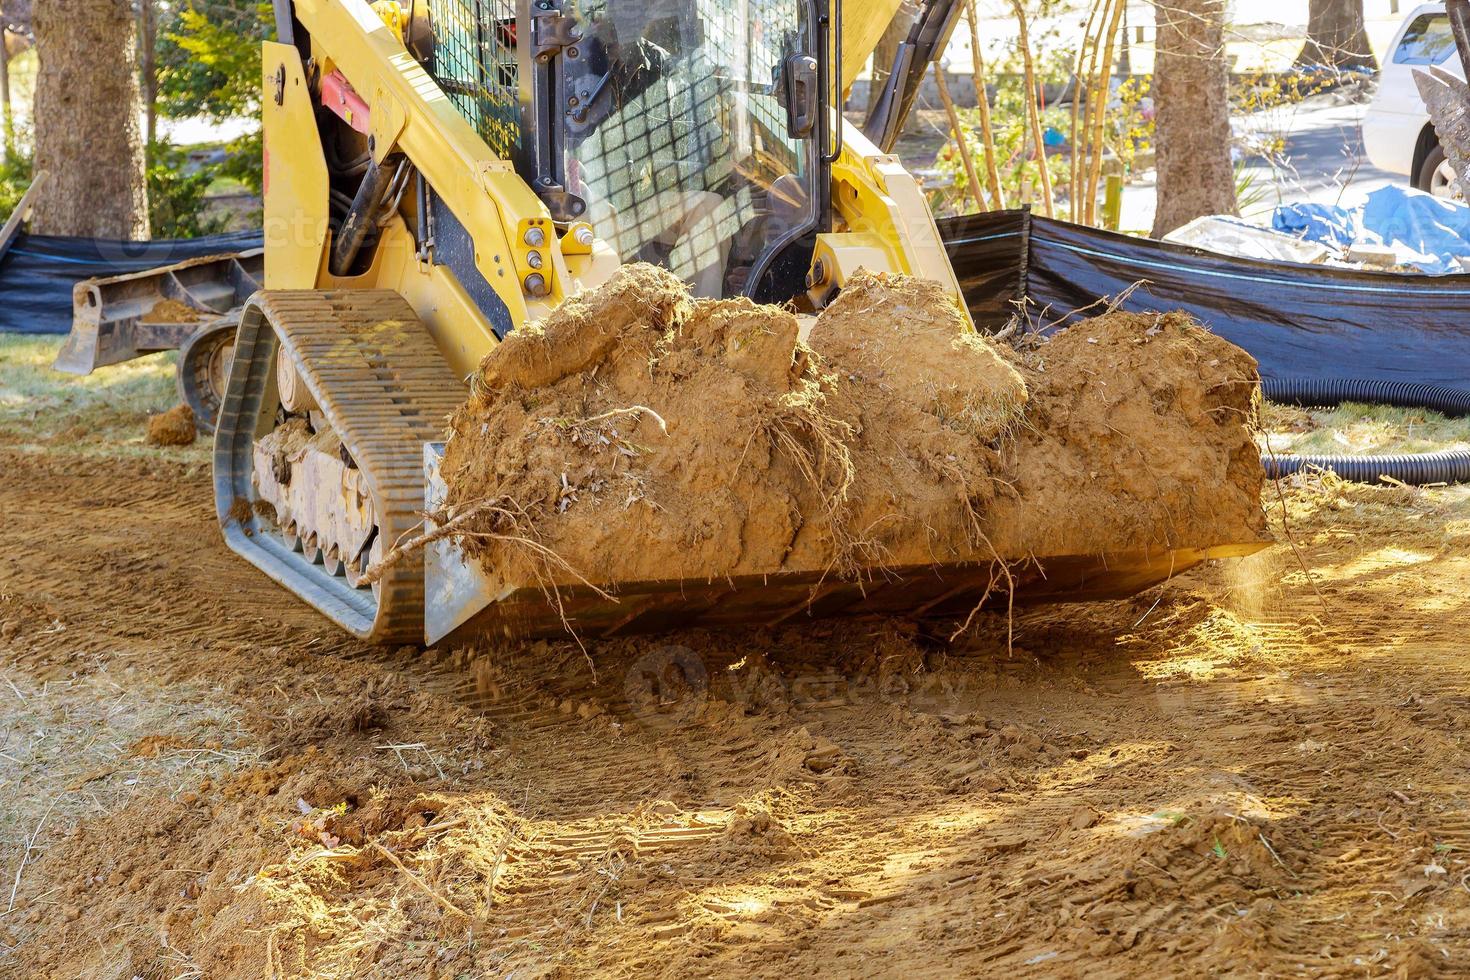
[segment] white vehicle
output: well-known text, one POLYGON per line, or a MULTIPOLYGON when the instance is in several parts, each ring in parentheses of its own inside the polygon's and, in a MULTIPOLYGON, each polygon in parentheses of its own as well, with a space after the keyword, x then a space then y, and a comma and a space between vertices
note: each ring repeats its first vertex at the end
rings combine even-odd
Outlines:
POLYGON ((1435 66, 1458 77, 1465 78, 1443 2, 1422 4, 1409 13, 1393 40, 1380 73, 1378 91, 1362 121, 1362 134, 1366 155, 1375 168, 1407 176, 1413 187, 1441 196, 1455 196, 1453 169, 1449 167, 1413 78, 1414 70, 1435 66))

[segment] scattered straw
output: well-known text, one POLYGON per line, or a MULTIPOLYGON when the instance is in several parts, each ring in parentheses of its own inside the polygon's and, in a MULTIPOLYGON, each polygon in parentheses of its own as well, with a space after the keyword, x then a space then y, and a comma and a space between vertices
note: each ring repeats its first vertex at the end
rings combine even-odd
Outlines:
POLYGON ((468 919, 469 915, 429 885, 419 876, 409 869, 394 855, 386 848, 375 840, 368 843, 384 856, 413 883, 448 911, 468 919))

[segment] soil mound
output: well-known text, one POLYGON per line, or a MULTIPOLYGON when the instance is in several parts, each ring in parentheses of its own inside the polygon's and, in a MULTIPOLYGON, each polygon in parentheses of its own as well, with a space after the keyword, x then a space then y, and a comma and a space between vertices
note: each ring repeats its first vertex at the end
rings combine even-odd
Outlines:
POLYGON ((462 546, 498 585, 698 579, 789 571, 852 575, 878 567, 1257 540, 1263 532, 1259 466, 1248 427, 1258 378, 1251 357, 1184 317, 1114 314, 1082 322, 1026 358, 972 331, 956 305, 934 284, 906 277, 859 274, 802 340, 795 315, 746 300, 693 300, 677 277, 651 266, 632 265, 603 287, 574 298, 536 327, 515 332, 485 358, 468 402, 453 417, 443 465, 448 507, 462 546))
POLYGON ((1002 499, 993 519, 993 539, 1002 554, 1104 554, 1120 548, 1199 547, 1216 543, 1259 540, 1265 536, 1265 518, 1258 499, 1263 477, 1252 432, 1257 414, 1258 373, 1255 360, 1243 350, 1205 330, 1185 313, 1147 314, 1111 312, 1064 329, 1028 357, 1023 372, 1031 393, 1025 424, 1017 428, 1006 479, 1015 492, 1002 499))
POLYGON ((141 321, 147 323, 170 324, 189 323, 203 319, 207 314, 178 300, 170 298, 163 298, 150 311, 141 317, 141 321))
POLYGON ((602 581, 624 578, 703 578, 830 563, 837 548, 833 521, 852 479, 849 434, 825 406, 831 382, 820 374, 813 353, 799 341, 796 316, 744 300, 693 302, 680 279, 650 265, 622 269, 606 286, 572 299, 538 327, 515 332, 485 359, 468 403, 455 415, 443 465, 451 509, 492 508, 467 526, 461 545, 493 575, 514 582, 568 577, 566 569, 547 567, 546 552, 562 556, 571 567, 602 581))
POLYGON ((188 405, 182 403, 162 413, 148 416, 146 441, 149 445, 160 446, 183 446, 192 444, 196 440, 197 433, 194 415, 188 405))

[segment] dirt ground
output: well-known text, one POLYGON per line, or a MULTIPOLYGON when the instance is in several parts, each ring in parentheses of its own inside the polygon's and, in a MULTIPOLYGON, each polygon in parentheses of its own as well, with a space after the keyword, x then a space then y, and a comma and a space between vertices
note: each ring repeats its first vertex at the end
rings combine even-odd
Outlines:
POLYGON ((47 347, 33 342, 0 347, 0 977, 400 977, 724 975, 1457 976, 1470 971, 1470 664, 1467 660, 1470 492, 1364 488, 1316 478, 1266 492, 1279 545, 1252 558, 1200 570, 1127 602, 1031 610, 1018 619, 1010 650, 1003 617, 990 616, 955 646, 905 622, 808 624, 772 632, 696 634, 588 645, 545 643, 460 650, 380 651, 355 644, 226 551, 212 524, 207 445, 159 449, 143 444, 146 416, 171 404, 168 361, 157 357, 78 384, 44 374, 47 347))

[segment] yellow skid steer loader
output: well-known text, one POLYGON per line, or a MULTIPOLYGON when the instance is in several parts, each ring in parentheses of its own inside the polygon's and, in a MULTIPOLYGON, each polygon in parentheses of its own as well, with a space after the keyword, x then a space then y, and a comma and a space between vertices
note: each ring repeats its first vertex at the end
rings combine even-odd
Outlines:
MULTIPOLYGON (((389 566, 381 578, 365 573, 441 499, 437 468, 444 420, 466 397, 466 380, 501 339, 632 261, 657 262, 691 284, 696 295, 822 306, 858 268, 927 277, 961 299, 949 258, 916 180, 887 152, 927 65, 953 29, 959 3, 928 3, 865 127, 849 125, 836 109, 900 4, 896 1, 783 0, 366 0, 275 0, 278 40, 264 45, 265 287, 243 307, 215 439, 217 513, 230 547, 354 634, 375 641, 434 643, 462 629, 492 629, 515 636, 648 630, 677 625, 777 622, 796 613, 965 614, 994 580, 985 565, 888 569, 864 584, 776 574, 711 583, 623 581, 563 591, 554 610, 535 581, 495 591, 449 539, 389 566)), ((1225 542, 1219 548, 1053 559, 1014 584, 1030 598, 1096 598, 1132 593, 1209 556, 1254 549, 1225 542)))

